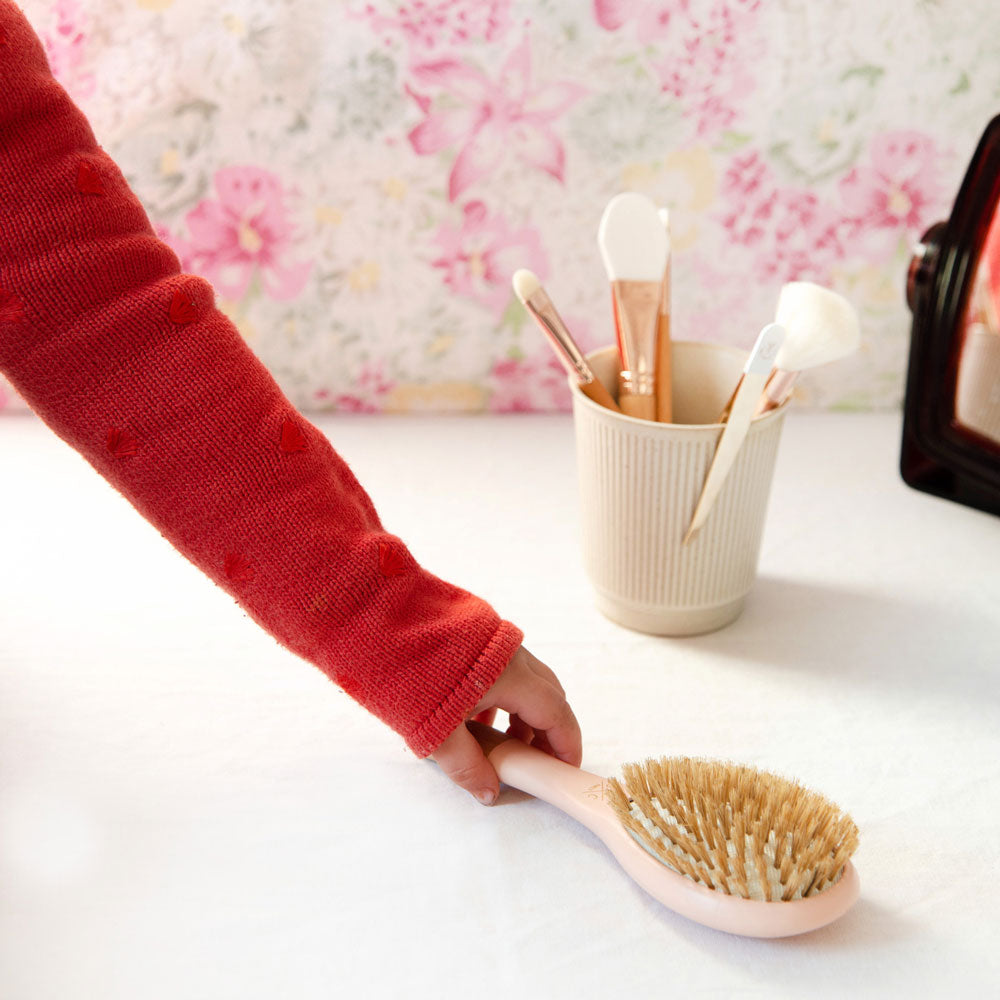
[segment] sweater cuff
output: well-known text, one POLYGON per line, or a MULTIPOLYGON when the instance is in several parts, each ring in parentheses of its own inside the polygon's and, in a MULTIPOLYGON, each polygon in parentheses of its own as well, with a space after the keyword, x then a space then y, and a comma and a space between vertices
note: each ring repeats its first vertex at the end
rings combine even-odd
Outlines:
POLYGON ((441 703, 412 733, 404 734, 408 746, 419 757, 426 758, 461 724, 465 721, 486 692, 496 681, 522 643, 523 633, 518 627, 502 619, 499 627, 475 663, 441 703))

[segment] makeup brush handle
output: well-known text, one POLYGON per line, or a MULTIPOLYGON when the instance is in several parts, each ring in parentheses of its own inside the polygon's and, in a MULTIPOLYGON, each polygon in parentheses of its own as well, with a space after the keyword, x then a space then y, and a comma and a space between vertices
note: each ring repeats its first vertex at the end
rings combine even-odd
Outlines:
POLYGON ((673 422, 672 401, 672 371, 671 358, 672 350, 670 324, 670 314, 661 312, 659 318, 657 345, 657 356, 655 365, 657 421, 667 423, 673 422))
POLYGON ((753 412, 764 386, 767 375, 744 372, 728 419, 721 434, 700 495, 683 541, 684 545, 690 542, 705 522, 737 458, 750 426, 753 412))
POLYGON ((589 398, 598 404, 616 412, 621 412, 620 408, 618 404, 603 384, 595 377, 590 381, 578 383, 581 391, 589 398))
POLYGON ((716 420, 716 423, 723 424, 727 422, 733 406, 743 381, 743 375, 741 374, 740 378, 737 382, 728 400, 716 420))
POLYGON ((791 393, 795 381, 799 373, 795 371, 784 371, 776 368, 765 385, 764 389, 754 414, 756 416, 774 410, 784 403, 791 393))
POLYGON ((657 414, 656 396, 650 394, 640 395, 621 393, 618 401, 621 412, 632 417, 656 422, 657 414))

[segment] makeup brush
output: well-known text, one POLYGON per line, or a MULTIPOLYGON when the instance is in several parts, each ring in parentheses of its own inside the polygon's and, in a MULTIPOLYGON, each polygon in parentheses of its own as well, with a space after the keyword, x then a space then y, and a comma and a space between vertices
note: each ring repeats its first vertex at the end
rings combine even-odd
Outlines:
POLYGON ((681 915, 711 928, 750 937, 771 938, 801 934, 828 924, 846 912, 859 896, 859 878, 849 859, 858 844, 858 830, 852 819, 826 798, 787 779, 746 766, 693 758, 664 758, 623 766, 623 782, 581 770, 480 723, 468 722, 467 726, 480 743, 502 782, 548 802, 589 828, 605 843, 628 874, 654 898, 681 915))
POLYGON ((606 271, 611 282, 617 340, 621 364, 618 399, 622 412, 630 416, 651 420, 656 420, 655 375, 660 302, 668 251, 668 239, 656 206, 651 200, 637 193, 627 192, 613 197, 606 207, 599 226, 598 241, 606 271))
POLYGON ((845 298, 829 289, 810 282, 789 282, 782 287, 775 315, 776 322, 786 328, 787 336, 775 360, 775 370, 766 383, 754 414, 767 412, 780 406, 789 396, 798 373, 842 358, 856 350, 860 341, 860 328, 856 312, 845 298))
POLYGON ((536 275, 528 269, 519 269, 513 275, 512 282, 515 293, 543 331, 569 374, 575 377, 582 392, 595 402, 612 410, 619 411, 619 406, 605 387, 596 377, 536 275))
POLYGON ((779 324, 769 324, 762 329, 744 367, 729 415, 719 440, 691 521, 683 539, 683 544, 687 545, 702 527, 723 486, 749 430, 754 410, 760 398, 763 387, 770 373, 779 350, 786 337, 786 331, 779 324))
POLYGON ((657 349, 655 367, 655 391, 657 410, 657 421, 668 423, 673 422, 672 405, 671 325, 671 254, 669 213, 666 208, 660 208, 658 212, 662 224, 667 235, 667 260, 664 270, 658 316, 657 349))

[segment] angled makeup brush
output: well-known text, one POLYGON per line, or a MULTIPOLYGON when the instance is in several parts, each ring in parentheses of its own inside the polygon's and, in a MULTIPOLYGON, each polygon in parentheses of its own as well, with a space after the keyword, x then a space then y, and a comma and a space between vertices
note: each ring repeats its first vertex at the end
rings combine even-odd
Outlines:
POLYGON ((657 410, 657 421, 668 423, 673 422, 672 405, 671 325, 671 268, 669 211, 665 208, 660 208, 658 213, 667 236, 667 260, 663 275, 658 320, 657 348, 655 367, 655 391, 657 410))
POLYGON ((587 827, 604 842, 627 873, 650 895, 677 913, 706 926, 746 937, 773 938, 805 933, 832 922, 848 910, 859 896, 859 878, 850 858, 859 841, 855 821, 829 800, 791 780, 747 766, 695 758, 665 758, 624 765, 622 782, 584 771, 477 722, 468 723, 502 782, 546 801, 587 827))
POLYGON ((513 275, 512 282, 515 292, 522 303, 545 334, 568 373, 576 378, 582 392, 595 402, 612 410, 619 411, 619 406, 605 387, 596 377, 536 275, 528 269, 519 269, 513 275))
POLYGON ((829 289, 809 282, 789 282, 782 287, 775 315, 776 322, 786 328, 787 336, 775 360, 775 369, 765 386, 754 415, 777 408, 788 398, 798 373, 842 358, 856 350, 860 341, 860 328, 856 312, 846 299, 829 289))
POLYGON ((719 440, 691 521, 683 540, 685 546, 691 541, 703 525, 723 486, 749 430, 754 410, 786 334, 784 328, 777 324, 769 324, 762 329, 745 365, 731 409, 719 440))
POLYGON ((612 288, 616 333, 621 364, 618 399, 622 412, 630 416, 651 420, 656 420, 655 374, 660 304, 668 251, 668 238, 655 204, 645 196, 631 191, 613 197, 606 207, 599 226, 598 239, 602 257, 612 288))

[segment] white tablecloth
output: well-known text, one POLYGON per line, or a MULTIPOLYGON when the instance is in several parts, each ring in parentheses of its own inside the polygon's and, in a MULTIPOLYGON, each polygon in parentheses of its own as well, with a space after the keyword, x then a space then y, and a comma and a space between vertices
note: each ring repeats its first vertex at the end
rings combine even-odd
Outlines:
POLYGON ((575 462, 569 417, 336 417, 318 421, 374 498, 388 529, 402 536, 425 567, 478 593, 526 631, 526 645, 559 673, 584 728, 586 768, 614 774, 624 761, 675 753, 727 757, 795 776, 844 805, 860 825, 861 900, 840 922, 809 936, 772 942, 745 940, 700 928, 662 908, 627 879, 601 842, 553 808, 509 789, 494 809, 482 808, 305 663, 280 648, 42 425, 29 417, 0 418, 0 992, 4 1000, 395 997, 763 996, 997 996, 1000 852, 1000 519, 909 491, 897 476, 897 416, 792 413, 786 422, 755 589, 740 620, 719 633, 683 640, 648 637, 619 628, 594 611, 577 544, 575 462))

